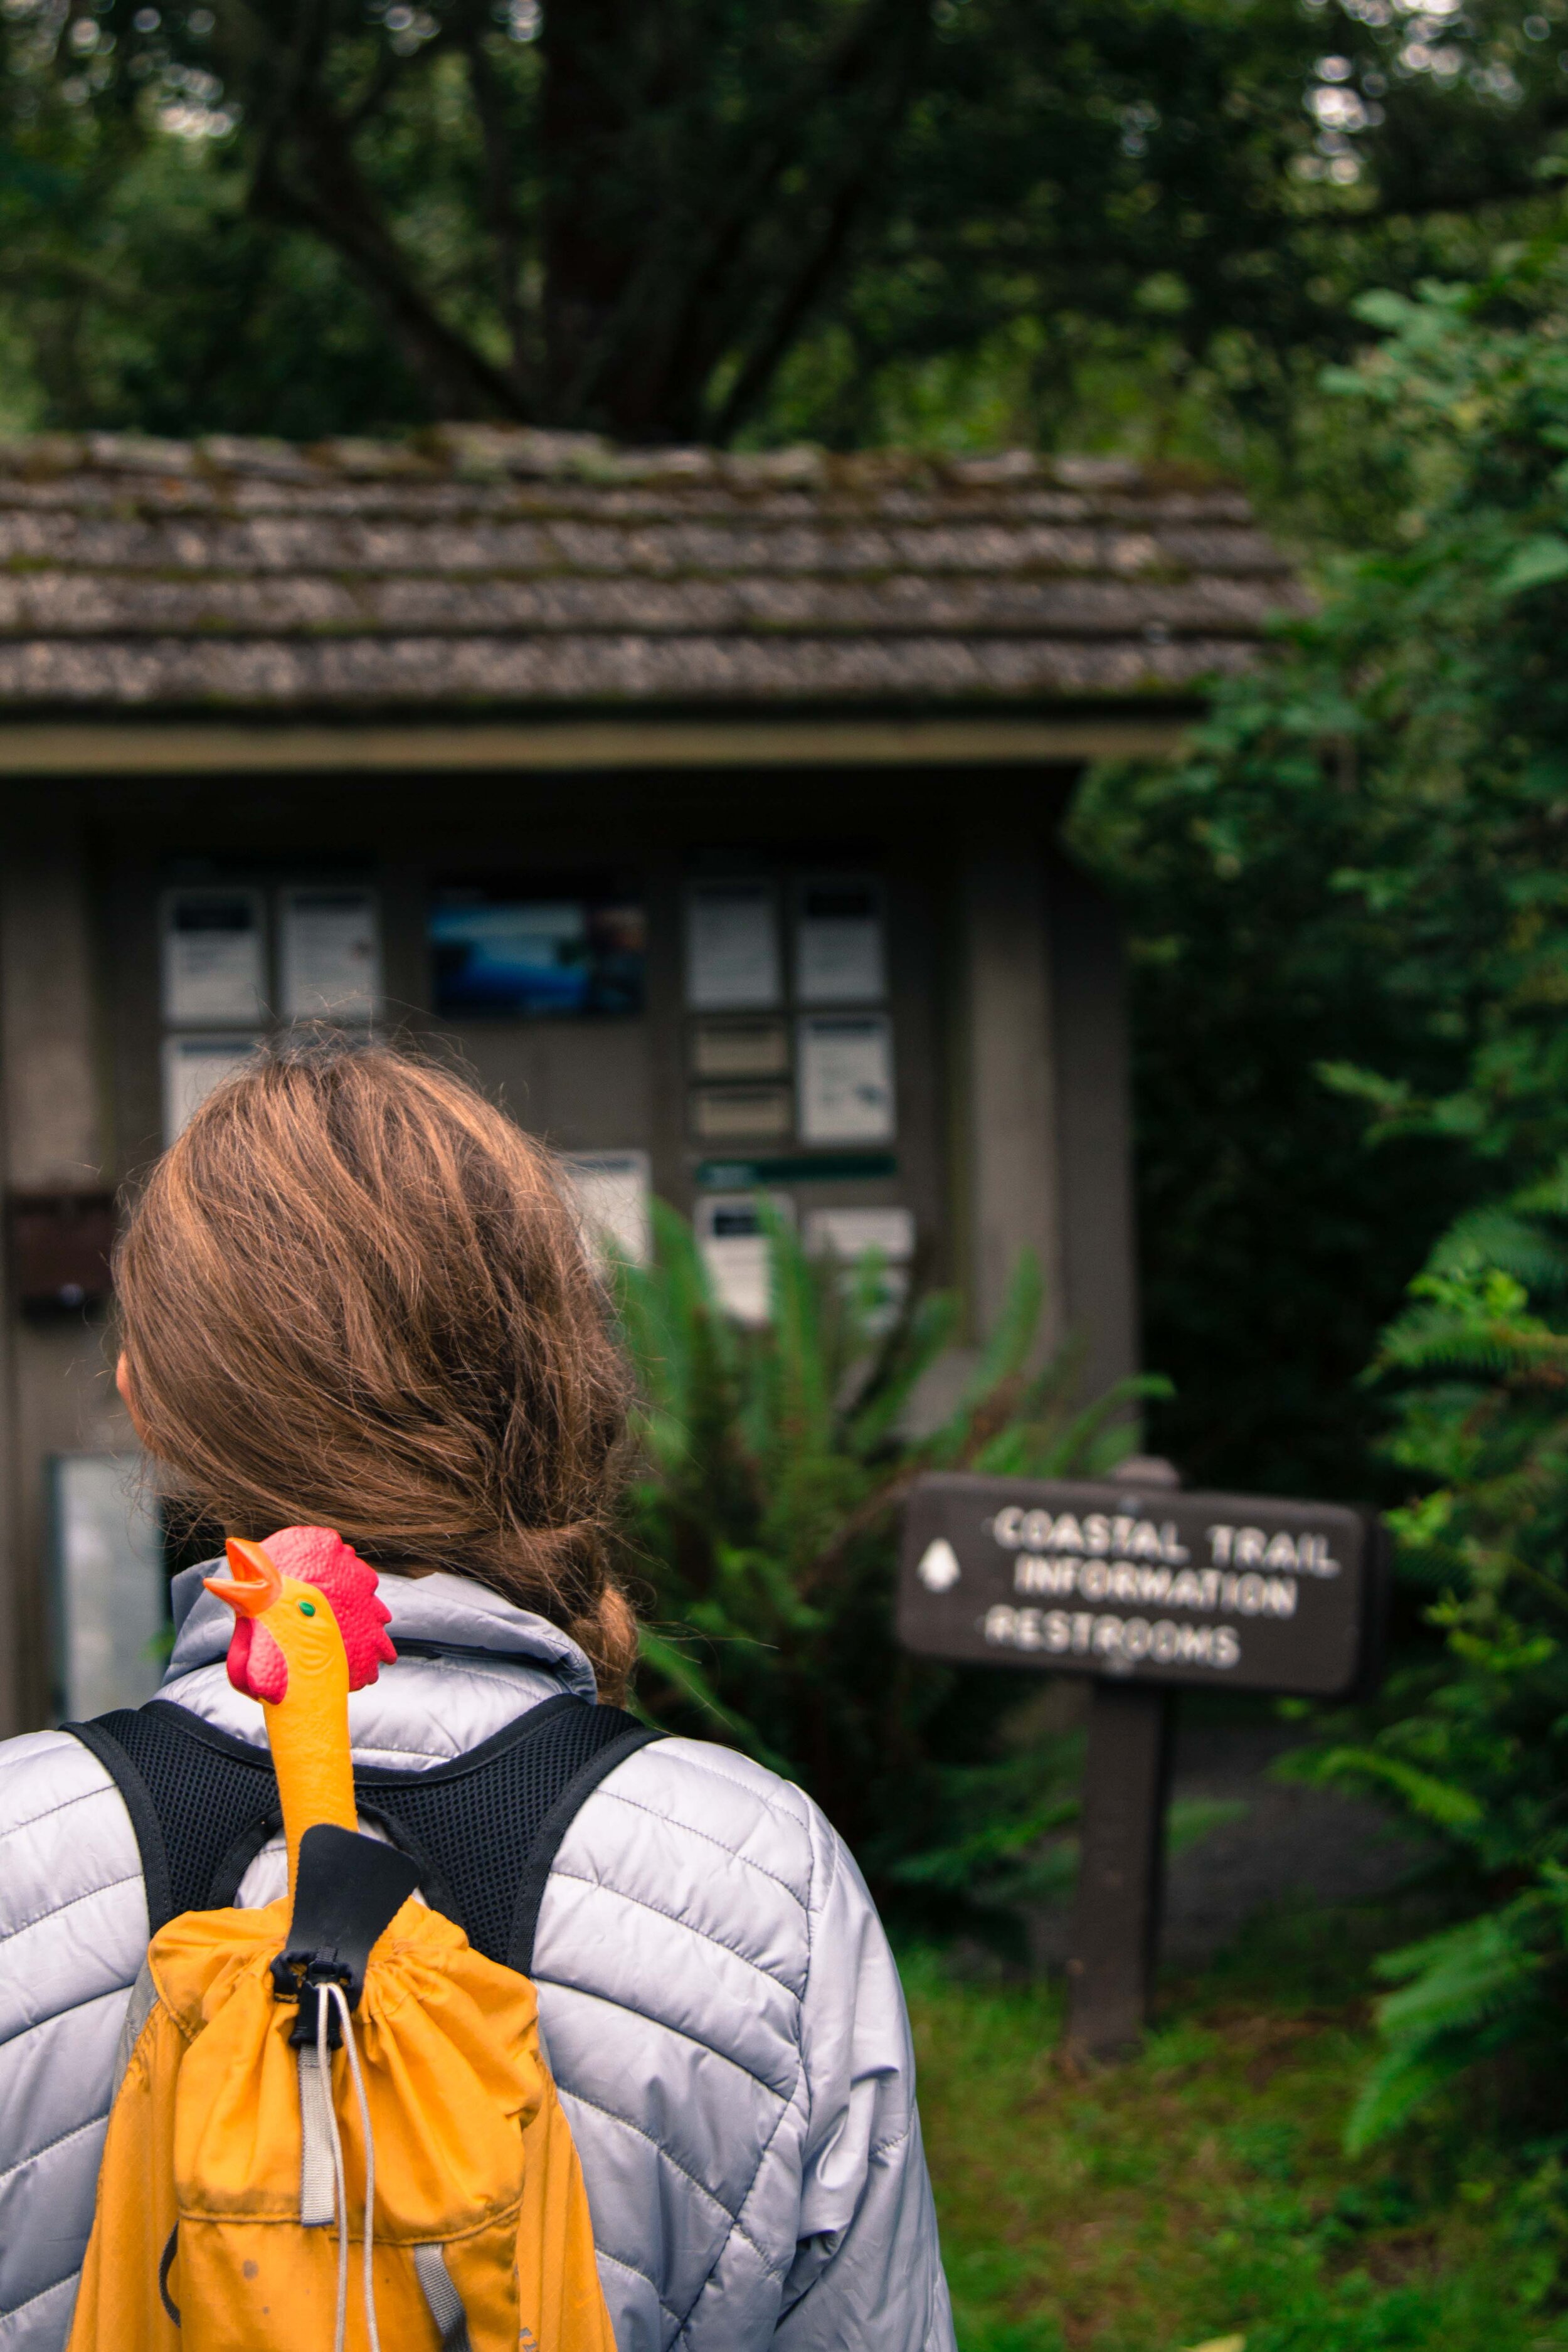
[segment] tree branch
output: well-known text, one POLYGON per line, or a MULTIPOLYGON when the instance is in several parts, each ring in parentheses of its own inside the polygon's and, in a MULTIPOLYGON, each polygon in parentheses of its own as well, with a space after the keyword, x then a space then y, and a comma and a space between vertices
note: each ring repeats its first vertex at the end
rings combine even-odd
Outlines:
POLYGON ((496 292, 510 350, 510 378, 518 398, 525 398, 529 384, 530 322, 523 299, 524 241, 511 185, 510 147, 500 112, 500 94, 485 47, 486 28, 469 19, 461 40, 484 153, 486 212, 495 244, 496 292))
MULTIPOLYGON (((848 97, 882 69, 890 48, 905 61, 894 76, 894 113, 907 105, 908 56, 926 28, 928 0, 869 0, 822 64, 782 92, 747 133, 745 168, 728 181, 728 194, 672 304, 666 295, 670 257, 668 241, 646 256, 609 322, 586 354, 570 387, 570 404, 585 412, 600 402, 618 369, 636 352, 647 405, 667 420, 690 415, 689 432, 698 432, 702 388, 719 356, 734 337, 737 299, 725 298, 725 280, 733 280, 745 248, 773 207, 781 181, 800 155, 825 107, 848 97)), ((739 288, 739 307, 753 305, 758 287, 753 274, 739 288)), ((854 185, 862 194, 869 185, 869 174, 857 173, 854 185)))
POLYGON ((907 29, 900 65, 881 110, 881 121, 862 144, 856 168, 847 175, 827 211, 822 229, 775 307, 772 320, 743 363, 711 426, 711 436, 721 444, 728 441, 758 403, 842 257, 856 219, 868 196, 891 131, 905 111, 926 19, 922 5, 919 26, 912 37, 907 29))
POLYGON ((287 215, 310 228, 342 253, 383 305, 410 368, 439 416, 457 417, 488 415, 522 417, 521 394, 506 376, 445 321, 421 289, 395 242, 378 216, 335 116, 316 107, 301 106, 292 117, 289 138, 303 168, 303 184, 289 174, 280 152, 283 141, 274 140, 258 167, 253 194, 258 206, 287 215))

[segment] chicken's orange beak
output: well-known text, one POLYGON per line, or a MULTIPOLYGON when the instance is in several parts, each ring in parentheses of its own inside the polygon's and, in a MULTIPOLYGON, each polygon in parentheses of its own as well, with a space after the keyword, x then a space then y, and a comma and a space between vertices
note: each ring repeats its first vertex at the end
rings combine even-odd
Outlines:
POLYGON ((282 1576, 260 1544, 243 1538, 229 1538, 226 1544, 226 1555, 231 1573, 229 1579, 204 1578, 204 1588, 229 1604, 239 1616, 258 1618, 282 1596, 282 1576))

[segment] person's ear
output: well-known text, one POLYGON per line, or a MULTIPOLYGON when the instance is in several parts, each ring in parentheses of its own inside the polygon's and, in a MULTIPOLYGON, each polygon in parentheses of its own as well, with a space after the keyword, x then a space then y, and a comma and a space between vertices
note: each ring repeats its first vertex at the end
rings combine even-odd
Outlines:
POLYGON ((126 1408, 138 1438, 145 1444, 147 1441, 142 1428, 134 1396, 128 1357, 122 1349, 119 1353, 115 1374, 115 1385, 126 1408))

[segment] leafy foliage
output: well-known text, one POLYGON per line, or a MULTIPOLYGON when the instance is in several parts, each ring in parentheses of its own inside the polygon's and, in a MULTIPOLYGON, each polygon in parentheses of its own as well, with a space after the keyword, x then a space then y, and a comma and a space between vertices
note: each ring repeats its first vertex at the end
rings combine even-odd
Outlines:
POLYGON ((1130 906, 1137 956, 1149 1346, 1175 1379, 1180 1401, 1157 1424, 1160 1439, 1193 1475, 1364 1492, 1368 1418, 1352 1381, 1437 1231, 1478 1194, 1540 1166, 1560 1139, 1565 1063, 1563 833, 1568 815, 1568 683, 1557 656, 1568 601, 1556 562, 1567 520, 1563 434, 1568 425, 1568 267, 1560 226, 1499 259, 1477 283, 1370 298, 1359 307, 1386 340, 1330 387, 1357 417, 1369 511, 1389 517, 1384 545, 1326 565, 1319 616, 1286 633, 1276 664, 1226 691, 1177 771, 1101 776, 1078 816, 1078 843, 1130 906), (1380 1154, 1363 1150, 1369 1111, 1380 1154))
POLYGON ((1381 1784, 1449 1845, 1470 1915, 1432 1938, 1386 1956, 1381 1972, 1399 1987, 1379 2004, 1386 2053, 1369 2076, 1351 2124, 1352 2145, 1362 2146, 1400 2123, 1459 2073, 1507 2054, 1529 2107, 1561 2100, 1568 2000, 1568 1164, 1509 1203, 1457 1221, 1412 1288, 1412 1305, 1386 1333, 1378 1370, 1399 1385, 1401 1412, 1391 1451, 1430 1487, 1391 1517, 1406 1572, 1436 1595, 1428 1614, 1447 1638, 1444 1664, 1417 1678, 1399 1714, 1369 1743, 1327 1749, 1316 1761, 1322 1776, 1381 1784))
MULTIPOLYGON (((1528 2112, 1561 2111, 1568 1994, 1568 683, 1560 656, 1568 611, 1568 236, 1562 225, 1501 255, 1479 282, 1371 298, 1360 307, 1384 341, 1331 385, 1363 418, 1369 460, 1401 494, 1384 545, 1329 571, 1321 614, 1290 635, 1268 675, 1225 697, 1189 764, 1175 779, 1106 784, 1101 838, 1152 822, 1163 852, 1281 910, 1281 834, 1309 861, 1299 929, 1280 936, 1287 971, 1329 971, 1317 1076, 1384 1150, 1363 1159, 1358 1183, 1375 1195, 1402 1163, 1420 1180, 1385 1224, 1384 1282, 1426 1261, 1382 1339, 1366 1400, 1393 1418, 1386 1455, 1410 1498, 1390 1515, 1405 1575, 1443 1648, 1408 1660, 1382 1730, 1320 1755, 1319 1772, 1374 1786, 1409 1809, 1452 1854, 1456 1922, 1384 1960, 1384 2049, 1351 2124, 1356 2145, 1388 2130, 1484 2060, 1528 2112), (1458 1214, 1433 1216, 1451 1186, 1458 1214)), ((1173 929, 1178 971, 1189 934, 1173 929)))
POLYGON ((290 416, 344 429, 490 415, 655 441, 806 433, 842 446, 913 431, 921 439, 1103 430, 1108 389, 1196 425, 1216 399, 1282 418, 1310 362, 1349 349, 1344 289, 1368 275, 1409 286, 1478 209, 1537 202, 1536 167, 1568 121, 1553 18, 1490 0, 1412 20, 1383 0, 1301 7, 1293 0, 226 0, 163 8, 135 0, 9 0, 0 17, 0 288, 18 404, 49 424, 164 422, 172 429, 258 429, 269 382, 290 416), (302 358, 308 385, 291 395, 280 352, 302 358))
POLYGON ((957 1307, 950 1295, 920 1297, 889 1322, 885 1272, 873 1255, 853 1270, 811 1259, 763 1202, 771 1256, 772 1321, 762 1330, 740 1329, 721 1313, 689 1225, 656 1202, 654 1262, 619 1270, 623 1323, 641 1382, 641 1470, 630 1499, 629 1539, 652 1594, 638 1692, 651 1717, 670 1728, 726 1739, 808 1787, 872 1873, 959 1894, 996 1878, 1064 1818, 1066 1760, 1059 1746, 997 1758, 996 1728, 1025 1686, 1001 1670, 952 1671, 899 1653, 890 1622, 899 1508, 914 1477, 931 1467, 1039 1476, 1108 1470, 1132 1442, 1127 1409, 1158 1383, 1131 1381, 1084 1409, 1073 1402, 1079 1367, 1070 1350, 1037 1370, 1032 1360, 1042 1292, 1037 1265, 1020 1260, 1005 1309, 957 1405, 929 1434, 911 1434, 907 1419, 920 1383, 954 1336, 957 1307))
POLYGON ((1383 827, 1366 768, 1345 754, 1345 698, 1332 656, 1312 631, 1289 646, 1289 685, 1270 673, 1226 692, 1184 763, 1173 770, 1102 770, 1089 780, 1072 818, 1075 845, 1122 906, 1131 962, 1135 1125, 1144 1356, 1170 1372, 1174 1395, 1151 1412, 1151 1441, 1194 1484, 1358 1499, 1375 1490, 1373 1405, 1356 1381, 1433 1236, 1472 1192, 1453 1151, 1429 1139, 1404 1139, 1369 1160, 1364 1106, 1321 1083, 1319 1066, 1353 1051, 1438 1088, 1459 1069, 1455 1042, 1431 1029, 1424 1004, 1394 983, 1403 968, 1397 929, 1379 907, 1335 885, 1347 869, 1371 861, 1366 835, 1383 827))

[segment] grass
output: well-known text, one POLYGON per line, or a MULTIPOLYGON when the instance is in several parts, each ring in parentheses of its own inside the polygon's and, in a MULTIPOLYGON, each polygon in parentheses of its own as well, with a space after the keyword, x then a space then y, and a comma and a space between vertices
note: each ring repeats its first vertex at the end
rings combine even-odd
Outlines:
POLYGON ((963 2352, 1568 2352, 1568 2325, 1555 2292, 1560 2220, 1550 2166, 1531 2179, 1456 2115, 1446 2130, 1348 2162, 1340 2147, 1344 2118, 1371 2044, 1364 1995, 1367 1958, 1401 1931, 1364 1913, 1296 1916, 1263 1924, 1206 1976, 1165 1986, 1156 2025, 1139 2057, 1119 2066, 1075 2071, 1062 2057, 1060 1999, 1049 1987, 960 1978, 942 1954, 923 1948, 902 1955, 920 2062, 921 2102, 963 2352))

